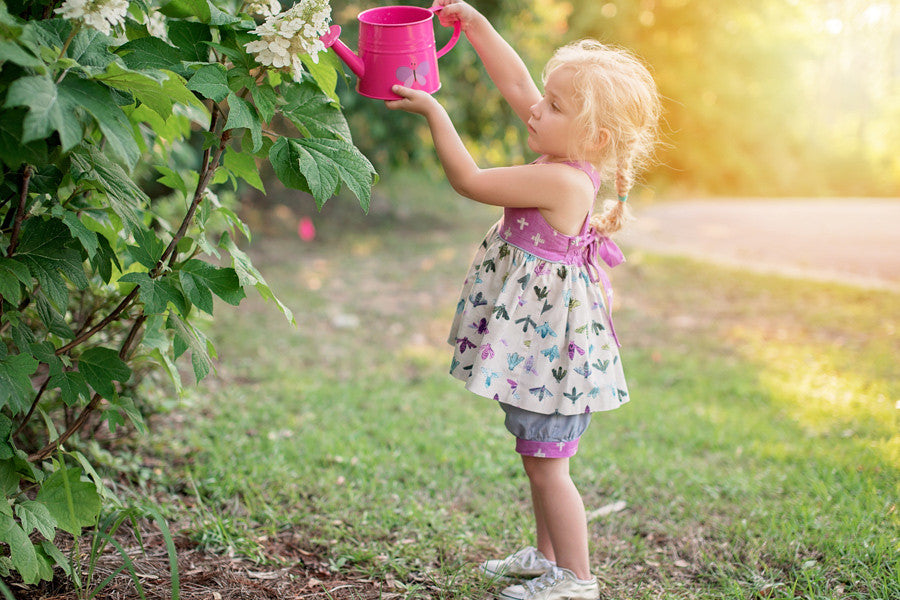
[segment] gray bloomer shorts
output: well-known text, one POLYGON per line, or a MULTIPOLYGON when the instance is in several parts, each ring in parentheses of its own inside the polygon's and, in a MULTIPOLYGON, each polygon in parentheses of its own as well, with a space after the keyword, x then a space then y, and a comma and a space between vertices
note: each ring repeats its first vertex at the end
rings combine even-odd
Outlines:
POLYGON ((547 458, 567 458, 573 456, 577 451, 579 440, 590 423, 592 413, 586 413, 574 415, 542 414, 529 411, 510 405, 499 403, 506 414, 505 423, 506 429, 517 438, 516 450, 520 455, 547 458))

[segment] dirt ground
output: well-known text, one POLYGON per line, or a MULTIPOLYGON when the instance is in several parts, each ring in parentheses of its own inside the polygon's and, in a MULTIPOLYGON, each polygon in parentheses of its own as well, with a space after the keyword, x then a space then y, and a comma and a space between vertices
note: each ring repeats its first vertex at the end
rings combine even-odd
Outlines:
MULTIPOLYGON (((358 600, 399 598, 401 594, 392 592, 389 583, 335 573, 314 553, 304 549, 304 541, 291 532, 284 532, 275 538, 262 541, 267 556, 282 566, 262 566, 240 557, 218 555, 204 550, 187 537, 176 535, 173 540, 178 554, 179 597, 184 600, 342 600, 351 599, 358 600)), ((145 598, 149 600, 169 600, 173 597, 170 576, 170 566, 164 538, 155 524, 143 521, 140 544, 132 531, 123 531, 115 537, 131 559, 145 598)), ((84 586, 88 596, 110 575, 114 574, 112 581, 94 596, 98 600, 132 600, 140 597, 137 588, 128 571, 113 574, 122 567, 122 558, 116 549, 109 546, 99 559, 91 583, 84 586)), ((77 600, 79 596, 69 580, 57 569, 57 578, 29 588, 7 580, 17 600, 77 600)), ((71 546, 56 540, 67 555, 71 546)))
POLYGON ((636 219, 620 237, 624 246, 648 251, 682 255, 718 263, 734 265, 755 270, 826 281, 836 281, 878 289, 900 290, 900 199, 718 199, 659 203, 635 208, 636 219))

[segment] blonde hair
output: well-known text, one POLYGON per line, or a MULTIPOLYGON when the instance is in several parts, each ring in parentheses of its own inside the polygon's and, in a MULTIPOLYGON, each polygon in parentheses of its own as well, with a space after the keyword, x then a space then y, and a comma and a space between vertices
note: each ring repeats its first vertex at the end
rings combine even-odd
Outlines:
POLYGON ((620 199, 605 201, 603 214, 592 217, 592 225, 603 235, 609 235, 619 230, 629 216, 624 200, 632 186, 637 172, 644 168, 651 157, 657 141, 657 130, 661 107, 656 85, 648 69, 632 54, 626 50, 603 44, 595 40, 585 39, 559 48, 544 68, 543 77, 544 84, 555 70, 562 68, 573 69, 574 100, 581 108, 576 118, 577 130, 583 133, 580 138, 571 141, 570 156, 593 163, 604 179, 614 177, 616 191, 620 199), (607 135, 606 143, 600 144, 607 135))

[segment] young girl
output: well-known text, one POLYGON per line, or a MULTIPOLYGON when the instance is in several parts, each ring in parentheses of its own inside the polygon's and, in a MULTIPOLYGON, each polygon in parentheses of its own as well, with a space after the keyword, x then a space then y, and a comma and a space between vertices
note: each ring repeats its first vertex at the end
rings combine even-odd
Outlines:
POLYGON ((622 227, 626 199, 636 168, 651 153, 660 108, 655 84, 647 69, 628 53, 588 40, 559 48, 544 70, 544 94, 539 91, 519 56, 475 9, 460 0, 436 0, 444 26, 458 20, 496 86, 528 128, 528 146, 541 157, 527 165, 481 170, 470 157, 444 108, 426 92, 396 85, 393 90, 403 99, 386 102, 388 108, 422 114, 428 121, 438 156, 455 191, 478 202, 505 207, 503 217, 487 234, 467 275, 449 339, 455 348, 450 374, 464 381, 468 390, 499 402, 529 480, 536 526, 536 547, 525 548, 502 560, 489 560, 480 567, 489 577, 522 580, 499 595, 508 600, 595 600, 600 592, 589 565, 588 534, 583 502, 569 474, 569 461, 594 412, 614 409, 629 400, 611 317, 611 289, 599 260, 613 267, 624 259, 608 236, 622 227), (592 210, 602 177, 613 177, 619 200, 611 200, 603 215, 592 219, 592 210))

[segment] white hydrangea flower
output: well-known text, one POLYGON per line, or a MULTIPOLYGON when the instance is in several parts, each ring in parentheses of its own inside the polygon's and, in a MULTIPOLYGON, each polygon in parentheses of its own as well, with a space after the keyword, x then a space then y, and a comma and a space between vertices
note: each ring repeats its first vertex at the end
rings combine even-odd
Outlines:
POLYGON ((67 0, 54 12, 69 20, 79 21, 109 36, 113 28, 124 25, 125 19, 129 4, 127 0, 67 0))
POLYGON ((280 13, 282 8, 279 0, 253 0, 246 3, 244 11, 248 14, 255 16, 268 17, 274 16, 280 13))
POLYGON ((295 82, 301 80, 302 65, 299 55, 308 54, 316 63, 318 52, 326 50, 319 37, 327 32, 331 13, 331 8, 328 0, 301 0, 288 10, 274 16, 269 17, 252 32, 261 38, 245 45, 247 51, 253 53, 258 63, 278 69, 289 70, 295 82))

